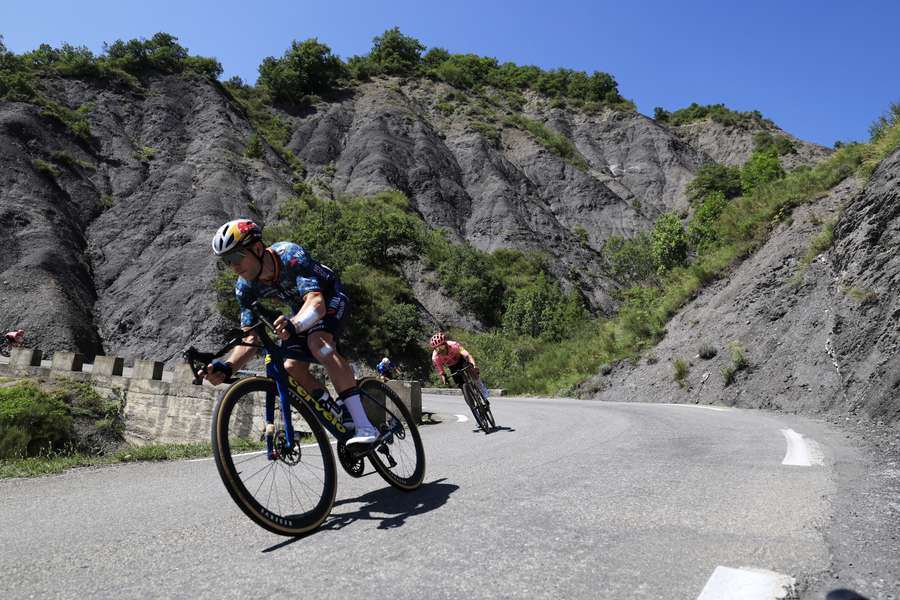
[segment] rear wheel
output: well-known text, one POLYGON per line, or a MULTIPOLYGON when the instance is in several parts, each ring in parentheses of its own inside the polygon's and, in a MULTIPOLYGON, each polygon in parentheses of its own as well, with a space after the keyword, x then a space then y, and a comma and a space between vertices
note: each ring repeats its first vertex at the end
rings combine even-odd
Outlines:
POLYGON ((373 467, 390 485, 405 491, 410 491, 419 487, 424 479, 425 469, 425 454, 420 434, 409 410, 396 393, 384 383, 374 378, 358 381, 358 387, 363 406, 370 421, 381 433, 380 441, 376 442, 367 456, 373 467))
POLYGON ((5 357, 9 357, 11 352, 11 348, 10 348, 9 344, 4 341, 5 342, 0 342, 0 355, 4 356, 5 357))
POLYGON ((283 418, 274 381, 261 377, 249 377, 230 386, 214 409, 212 440, 215 461, 221 477, 230 495, 244 513, 257 524, 274 533, 287 536, 302 535, 318 527, 330 513, 336 495, 336 468, 328 437, 307 406, 297 401, 291 401, 291 419, 295 432, 294 440, 287 440, 283 430, 283 418), (275 455, 268 457, 266 442, 265 402, 267 395, 275 399, 275 455))

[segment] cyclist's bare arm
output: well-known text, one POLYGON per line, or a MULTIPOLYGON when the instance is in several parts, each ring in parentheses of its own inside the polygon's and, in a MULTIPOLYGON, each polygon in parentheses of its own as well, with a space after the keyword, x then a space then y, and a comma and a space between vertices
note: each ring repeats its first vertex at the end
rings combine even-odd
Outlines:
POLYGON ((326 315, 326 308, 324 296, 321 292, 311 292, 305 296, 303 305, 297 313, 289 319, 283 316, 278 317, 273 324, 275 328, 275 333, 282 339, 287 339, 292 333, 287 324, 289 320, 292 324, 295 332, 301 332, 306 330, 314 325, 326 315))

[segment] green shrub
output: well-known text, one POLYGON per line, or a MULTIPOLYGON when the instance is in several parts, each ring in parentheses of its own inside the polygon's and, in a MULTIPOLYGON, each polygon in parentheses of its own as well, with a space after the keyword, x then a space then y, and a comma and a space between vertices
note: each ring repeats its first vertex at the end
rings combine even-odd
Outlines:
POLYGON ((715 228, 719 217, 729 203, 721 192, 713 192, 706 196, 696 209, 689 223, 686 231, 688 240, 691 246, 698 250, 714 243, 719 239, 715 228))
POLYGON ((57 451, 66 447, 73 440, 72 418, 68 407, 61 397, 42 392, 34 383, 24 382, 0 389, 0 458, 5 459, 35 456, 42 452, 57 451))
POLYGON ((766 131, 761 131, 754 134, 753 138, 754 148, 754 152, 773 152, 779 156, 794 153, 796 153, 796 148, 794 142, 787 137, 782 135, 774 135, 766 131))
POLYGON ((632 238, 627 240, 618 236, 611 236, 604 245, 602 253, 609 266, 610 275, 619 283, 627 287, 640 284, 652 284, 655 280, 659 265, 655 257, 650 233, 645 231, 637 234, 632 238))
POLYGON ((128 41, 118 40, 106 48, 106 55, 103 62, 109 67, 120 70, 138 77, 152 73, 174 74, 181 73, 192 73, 214 80, 222 74, 222 67, 215 59, 188 55, 188 49, 177 43, 177 38, 167 33, 159 32, 149 40, 141 39, 132 39, 128 41))
POLYGON ((687 237, 683 225, 676 215, 672 213, 666 213, 657 219, 650 236, 653 256, 660 269, 669 269, 684 264, 687 258, 688 246, 687 237))
POLYGON ((419 40, 401 33, 398 27, 393 27, 373 39, 373 46, 368 56, 369 61, 378 73, 389 75, 409 76, 415 74, 422 62, 422 51, 426 48, 419 40))
POLYGON ((889 106, 889 108, 884 114, 880 116, 869 126, 870 142, 874 143, 879 141, 893 128, 900 122, 900 103, 896 102, 892 102, 889 106))
POLYGON ((780 164, 777 152, 770 150, 768 151, 757 151, 752 154, 750 158, 741 169, 741 186, 744 194, 748 194, 758 187, 781 178, 786 174, 780 164))
POLYGON ((675 111, 669 114, 666 120, 673 125, 678 126, 709 118, 714 121, 727 126, 775 126, 770 120, 764 118, 759 111, 740 112, 729 109, 722 104, 704 105, 693 103, 689 106, 675 111))
POLYGON ((587 315, 579 299, 576 294, 564 294, 557 284, 550 282, 542 272, 533 284, 513 293, 503 316, 503 330, 512 335, 525 335, 552 341, 559 341, 570 335, 574 330, 582 325, 587 315))
POLYGON ((261 142, 258 134, 254 132, 250 137, 244 151, 244 155, 249 158, 260 159, 264 156, 261 142))
POLYGON ((709 163, 700 167, 696 175, 687 186, 686 191, 687 197, 693 202, 699 201, 713 193, 721 193, 727 200, 738 196, 742 193, 741 178, 741 170, 736 167, 731 167, 714 163, 709 163))
POLYGON ((293 41, 290 47, 280 59, 269 57, 265 58, 259 67, 258 84, 267 90, 275 101, 292 104, 303 104, 309 95, 328 93, 338 87, 340 81, 348 76, 349 72, 341 60, 333 54, 328 46, 319 42, 315 37, 301 42, 293 41))

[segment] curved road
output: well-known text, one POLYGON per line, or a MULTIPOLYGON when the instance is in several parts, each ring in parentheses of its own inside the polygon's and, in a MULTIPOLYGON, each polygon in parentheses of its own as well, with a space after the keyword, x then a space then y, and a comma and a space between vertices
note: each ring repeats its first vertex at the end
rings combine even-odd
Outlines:
POLYGON ((802 586, 829 568, 828 530, 833 501, 839 493, 834 463, 862 460, 834 432, 812 420, 758 411, 676 405, 626 404, 552 399, 500 398, 492 404, 501 429, 487 436, 476 430, 461 400, 450 396, 424 396, 424 410, 436 412, 442 423, 422 426, 428 461, 425 488, 407 495, 391 489, 375 473, 354 481, 340 470, 337 504, 323 529, 299 540, 273 536, 250 522, 229 499, 211 460, 135 464, 70 471, 60 476, 0 481, 0 598, 250 598, 284 594, 298 598, 629 598, 676 599, 765 598, 773 595, 740 596, 736 590, 776 590, 792 577, 802 586))

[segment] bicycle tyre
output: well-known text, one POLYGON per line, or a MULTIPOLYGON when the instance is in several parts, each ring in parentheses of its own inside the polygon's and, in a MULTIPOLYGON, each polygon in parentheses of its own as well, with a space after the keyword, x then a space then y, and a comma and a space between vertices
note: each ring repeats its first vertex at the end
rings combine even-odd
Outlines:
MULTIPOLYGON (((256 393, 274 393, 277 406, 279 401, 274 381, 264 377, 247 377, 229 387, 216 405, 213 414, 212 444, 216 466, 226 488, 238 507, 253 521, 268 531, 281 535, 294 537, 310 532, 319 526, 330 513, 335 500, 337 483, 336 467, 328 436, 310 409, 303 403, 291 400, 292 416, 296 427, 301 419, 307 424, 316 443, 297 447, 296 464, 289 464, 287 459, 269 460, 264 449, 244 454, 231 455, 232 440, 262 440, 265 433, 265 421, 257 411, 262 403, 256 393), (302 495, 312 499, 310 508, 285 514, 281 503, 284 487, 279 491, 277 481, 280 475, 285 480, 291 494, 284 502, 302 501, 302 495), (264 476, 255 492, 247 484, 264 471, 264 476), (300 465, 307 468, 299 475, 289 470, 300 465), (299 478, 309 475, 310 485, 299 478), (268 489, 260 493, 262 487, 269 480, 268 489), (304 486, 295 491, 294 481, 304 486), (303 453, 308 455, 308 461, 303 463, 303 453), (318 480, 322 490, 316 490, 320 486, 311 480, 318 480), (233 414, 236 422, 231 426, 233 414), (276 496, 273 507, 272 494, 276 496), (268 491, 268 498, 261 498, 268 491)), ((276 408, 276 423, 281 421, 280 408, 276 408)))
POLYGON ((0 343, 0 355, 4 356, 5 357, 9 357, 11 353, 11 348, 8 343, 3 342, 5 343, 0 343))
POLYGON ((392 486, 403 491, 411 491, 420 487, 424 478, 426 466, 424 448, 420 434, 409 410, 392 389, 382 382, 374 378, 368 378, 358 381, 361 399, 370 417, 375 413, 383 413, 379 423, 378 418, 370 419, 377 428, 383 431, 385 427, 399 428, 396 436, 380 444, 375 444, 367 456, 370 463, 382 478, 392 486), (409 474, 401 474, 399 469, 395 469, 400 463, 393 465, 384 462, 394 460, 394 454, 399 455, 409 474), (379 410, 376 400, 383 401, 392 415, 379 410), (403 422, 395 421, 398 416, 403 422))
POLYGON ((484 422, 487 425, 488 429, 482 429, 487 433, 497 427, 489 403, 478 386, 473 386, 477 400, 478 405, 484 422))
POLYGON ((464 397, 475 419, 477 425, 482 431, 487 432, 486 426, 483 415, 481 411, 477 393, 475 390, 475 385, 469 381, 463 384, 463 391, 464 397))

